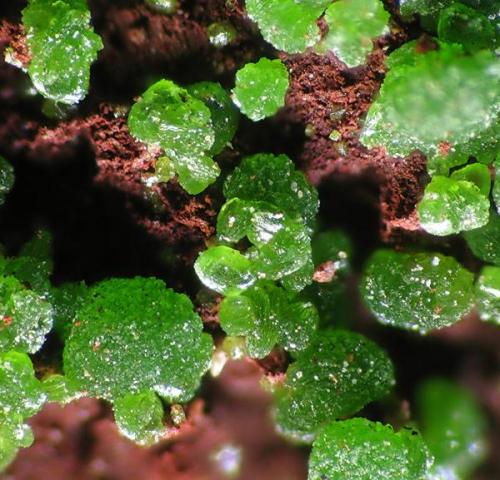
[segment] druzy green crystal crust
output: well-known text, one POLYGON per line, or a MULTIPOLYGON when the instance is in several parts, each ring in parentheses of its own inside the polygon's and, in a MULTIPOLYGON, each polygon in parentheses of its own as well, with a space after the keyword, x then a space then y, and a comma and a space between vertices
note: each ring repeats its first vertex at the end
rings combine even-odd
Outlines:
POLYGON ((369 260, 360 287, 363 300, 379 322, 396 327, 416 331, 424 334, 432 330, 448 326, 458 321, 473 307, 473 275, 459 264, 454 258, 435 253, 403 253, 390 250, 377 250, 369 260))
POLYGON ((201 378, 208 368, 213 348, 211 338, 202 332, 202 324, 188 297, 165 288, 164 282, 156 279, 139 277, 132 279, 114 279, 103 281, 92 288, 88 300, 80 310, 64 348, 64 369, 66 376, 91 396, 103 398, 113 401, 127 394, 153 391, 169 402, 184 402, 191 399, 198 387, 201 378))
POLYGON ((395 382, 393 365, 387 354, 375 343, 359 334, 343 330, 325 330, 319 332, 308 348, 301 352, 287 370, 285 384, 276 393, 276 419, 279 430, 288 437, 302 441, 311 441, 320 427, 333 420, 354 414, 367 404, 380 399, 388 393, 395 382))
POLYGON ((423 480, 427 478, 429 467, 432 463, 432 459, 419 433, 411 428, 403 428, 396 433, 390 425, 385 425, 362 418, 353 419, 331 423, 322 430, 315 441, 309 462, 309 471, 308 480, 378 480, 382 479, 401 480, 423 480))

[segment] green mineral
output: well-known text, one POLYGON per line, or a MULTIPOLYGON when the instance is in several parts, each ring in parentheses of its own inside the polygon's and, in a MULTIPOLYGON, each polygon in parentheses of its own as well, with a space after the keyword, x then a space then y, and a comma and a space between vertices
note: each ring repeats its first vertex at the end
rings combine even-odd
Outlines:
POLYGON ((306 348, 310 342, 316 329, 318 321, 318 315, 314 306, 309 302, 298 300, 295 295, 280 288, 269 282, 260 282, 245 291, 240 295, 226 297, 221 304, 219 315, 223 330, 230 336, 241 336, 246 338, 246 346, 249 356, 261 358, 269 354, 275 345, 280 345, 290 352, 295 353, 306 348))
POLYGON ((271 60, 266 58, 262 58, 256 63, 248 63, 236 73, 236 84, 233 90, 233 100, 242 112, 249 118, 254 121, 258 121, 275 114, 285 103, 285 96, 289 85, 288 74, 286 67, 280 60, 271 60))
POLYGON ((166 428, 162 421, 164 413, 162 403, 156 394, 150 391, 142 393, 127 394, 119 398, 115 401, 113 409, 116 423, 120 432, 127 438, 142 446, 150 446, 159 441, 166 433, 166 428))
POLYGON ((487 224, 489 219, 490 202, 488 198, 475 183, 467 180, 462 180, 458 174, 450 178, 439 176, 434 176, 430 184, 426 187, 423 198, 418 206, 418 212, 422 228, 434 235, 443 236, 479 228, 487 224))
POLYGON ((373 48, 372 40, 388 31, 389 14, 380 0, 339 0, 328 7, 324 17, 329 29, 327 33, 318 46, 319 51, 331 51, 350 68, 365 63, 367 54, 371 52, 373 48))
POLYGON ((467 390, 445 379, 431 379, 419 386, 416 396, 417 412, 423 438, 435 459, 430 478, 443 479, 451 478, 456 479, 468 479, 484 458, 486 453, 486 436, 487 420, 478 402, 467 390))
POLYGON ((256 22, 264 39, 278 49, 290 53, 299 53, 314 45, 320 38, 320 32, 316 22, 329 4, 331 0, 246 0, 246 7, 249 17, 256 22))
POLYGON ((400 480, 423 480, 428 478, 429 468, 432 463, 432 459, 420 434, 411 428, 403 428, 396 433, 390 425, 385 425, 362 418, 354 418, 349 420, 334 422, 322 429, 314 443, 309 462, 309 471, 308 480, 379 480, 383 479, 400 480))
POLYGON ((28 68, 28 72, 35 87, 43 96, 52 100, 66 104, 74 104, 80 102, 86 95, 89 89, 90 67, 97 57, 97 53, 103 48, 101 38, 95 33, 90 24, 90 13, 86 0, 29 0, 28 5, 23 11, 23 23, 27 33, 27 38, 32 57, 28 68))
POLYGON ((296 361, 287 369, 285 385, 276 392, 276 419, 279 430, 288 437, 303 441, 311 441, 320 427, 336 419, 354 414, 369 403, 382 398, 390 391, 395 382, 393 365, 385 352, 373 342, 359 334, 343 330, 325 330, 319 332, 314 340, 304 351, 297 355, 296 361))
POLYGON ((473 275, 459 264, 454 258, 435 253, 405 253, 389 250, 377 250, 368 261, 360 287, 362 297, 365 303, 380 323, 414 331, 424 334, 434 329, 446 327, 458 321, 473 307, 473 275))
POLYGON ((469 247, 476 257, 488 263, 491 263, 497 266, 500 266, 500 215, 498 215, 493 211, 491 211, 488 223, 485 226, 463 233, 469 247))
POLYGON ((142 393, 148 391, 155 392, 166 401, 172 403, 185 402, 191 399, 198 387, 202 376, 209 367, 213 347, 211 338, 202 332, 203 326, 188 297, 165 288, 164 283, 158 279, 137 277, 133 279, 113 279, 103 281, 92 288, 87 301, 79 311, 71 332, 66 341, 63 355, 65 376, 90 396, 114 401, 128 394, 142 393))
POLYGON ((493 322, 500 325, 500 267, 486 266, 482 270, 476 284, 476 303, 480 318, 485 321, 493 322))
POLYGON ((202 191, 210 184, 214 182, 219 174, 219 168, 210 157, 210 153, 214 145, 215 135, 212 119, 213 114, 208 106, 201 100, 192 95, 185 89, 168 80, 160 80, 147 89, 140 100, 132 106, 128 119, 128 124, 131 134, 141 141, 149 145, 161 147, 172 163, 173 168, 178 174, 180 184, 191 194, 196 194, 202 191))

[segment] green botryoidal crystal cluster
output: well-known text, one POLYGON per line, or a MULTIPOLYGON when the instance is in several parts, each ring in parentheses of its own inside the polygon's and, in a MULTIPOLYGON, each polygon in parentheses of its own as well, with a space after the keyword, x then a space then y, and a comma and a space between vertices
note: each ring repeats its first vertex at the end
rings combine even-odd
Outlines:
MULTIPOLYGON (((318 193, 288 156, 260 153, 244 156, 229 174, 227 154, 238 128, 241 113, 254 123, 276 115, 285 104, 291 76, 285 54, 334 55, 346 76, 362 71, 376 43, 394 26, 381 0, 245 0, 246 11, 267 43, 266 56, 234 69, 234 85, 205 81, 182 86, 167 78, 152 83, 132 107, 127 120, 131 135, 158 153, 154 175, 157 182, 168 182, 176 175, 181 186, 191 195, 222 185, 225 200, 217 216, 216 236, 193 266, 203 285, 221 296, 218 315, 225 338, 221 347, 239 358, 263 359, 277 349, 285 351, 288 364, 279 379, 262 379, 274 397, 273 415, 278 432, 293 442, 312 444, 308 480, 419 480, 442 479, 467 480, 484 457, 486 421, 477 401, 463 388, 445 379, 427 379, 417 387, 411 424, 398 428, 355 416, 368 405, 394 395, 396 367, 382 347, 351 329, 354 251, 345 233, 317 228, 318 193), (226 181, 217 184, 222 165, 226 181)), ((368 148, 383 147, 388 154, 402 157, 418 149, 426 155, 430 178, 416 211, 424 234, 440 237, 460 234, 479 264, 476 277, 452 256, 404 247, 396 251, 384 247, 372 252, 361 271, 360 294, 364 305, 378 323, 422 335, 454 324, 475 307, 480 320, 500 325, 500 169, 498 157, 499 110, 498 13, 492 1, 400 0, 402 16, 416 19, 427 34, 429 48, 423 49, 418 39, 406 43, 386 55, 387 73, 360 129, 360 139, 368 148)), ((84 395, 109 401, 121 433, 141 446, 149 446, 165 438, 168 414, 176 426, 186 419, 182 406, 195 396, 207 371, 214 370, 214 344, 189 298, 154 278, 108 278, 88 287, 83 281, 53 286, 50 234, 39 232, 14 256, 0 254, 0 471, 11 462, 19 448, 30 446, 34 437, 26 421, 48 402, 67 403, 84 395), (35 373, 30 355, 41 352, 51 331, 64 344, 62 369, 54 374, 35 373)), ((77 104, 89 93, 90 68, 103 44, 91 26, 91 15, 86 0, 29 0, 22 17, 32 58, 27 71, 38 92, 57 104, 77 104)), ((226 21, 207 26, 207 41, 221 53, 235 44, 239 32, 226 21)), ((13 166, 0 156, 0 208, 4 208, 15 182, 13 166)), ((157 14, 178 15, 183 3, 167 0, 146 0, 157 14)), ((343 134, 334 129, 329 140, 340 141, 343 134)), ((315 136, 312 124, 305 133, 315 136)))
POLYGON ((86 0, 30 0, 27 7, 23 11, 23 21, 32 58, 28 67, 28 72, 33 83, 38 92, 48 99, 65 104, 74 104, 80 102, 86 95, 89 89, 90 67, 97 57, 97 53, 103 48, 102 40, 94 31, 90 25, 90 14, 86 0))

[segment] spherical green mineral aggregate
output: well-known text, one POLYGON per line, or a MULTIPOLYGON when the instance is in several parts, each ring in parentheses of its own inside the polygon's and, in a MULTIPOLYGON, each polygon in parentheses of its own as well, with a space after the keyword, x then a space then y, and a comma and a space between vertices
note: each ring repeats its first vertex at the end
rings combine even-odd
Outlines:
POLYGON ((233 100, 242 112, 249 118, 254 121, 258 121, 275 114, 285 103, 285 95, 289 86, 288 73, 284 64, 279 59, 273 60, 265 58, 261 58, 257 63, 248 63, 236 73, 236 84, 233 90, 233 100))
POLYGON ((278 49, 290 53, 299 53, 314 45, 319 39, 319 30, 316 21, 326 8, 328 2, 322 1, 266 0, 246 0, 245 4, 249 18, 256 22, 264 39, 278 49))
POLYGON ((378 96, 369 109, 361 134, 360 140, 368 147, 384 146, 389 153, 397 155, 407 155, 417 148, 427 154, 436 154, 444 142, 453 145, 460 145, 472 141, 495 124, 500 106, 498 83, 500 74, 497 66, 497 60, 490 51, 481 51, 471 55, 465 55, 461 49, 455 45, 442 44, 439 50, 416 55, 414 64, 391 68, 387 74, 378 96), (411 110, 406 107, 412 105, 411 110))
POLYGON ((128 394, 121 397, 116 400, 113 407, 115 420, 119 430, 123 435, 141 446, 149 446, 159 441, 166 432, 166 428, 162 421, 164 413, 163 406, 159 398, 155 393, 150 391, 142 393, 128 394))
POLYGON ((42 386, 40 381, 36 379, 32 363, 28 355, 20 352, 8 351, 10 352, 0 353, 0 418, 19 418, 22 420, 28 418, 38 412, 46 400, 46 395, 43 391, 42 386))
POLYGON ((178 174, 181 185, 191 194, 197 194, 204 190, 209 184, 213 183, 219 174, 219 169, 215 162, 209 156, 215 140, 215 135, 211 111, 207 105, 201 100, 192 95, 185 89, 168 80, 160 80, 148 88, 139 101, 132 106, 128 119, 128 124, 131 134, 141 141, 149 145, 160 146, 172 163, 173 168, 178 174))
POLYGON ((13 460, 19 448, 28 447, 33 443, 33 434, 29 426, 23 422, 34 415, 41 409, 47 398, 42 388, 41 382, 36 378, 32 363, 27 354, 13 351, 0 353, 0 473, 13 460))
POLYGON ((275 345, 280 345, 290 352, 297 352, 306 348, 310 342, 316 329, 318 321, 318 315, 316 309, 310 302, 302 301, 290 293, 268 282, 260 282, 238 295, 226 297, 221 304, 219 315, 222 327, 229 336, 242 336, 246 338, 246 345, 249 355, 256 358, 261 358, 269 354, 275 345))
POLYGON ((137 277, 133 279, 113 279, 104 281, 93 287, 88 300, 78 313, 70 335, 66 340, 63 357, 65 375, 81 389, 87 391, 89 396, 100 397, 113 401, 126 394, 153 391, 169 402, 187 402, 194 394, 203 375, 209 367, 213 346, 210 337, 202 332, 202 323, 188 297, 165 288, 164 283, 158 279, 137 277))
POLYGON ((227 179, 224 185, 224 194, 227 199, 235 197, 246 200, 265 201, 276 206, 283 212, 295 218, 301 218, 308 227, 312 229, 319 206, 318 194, 316 190, 307 180, 302 172, 296 170, 292 160, 285 155, 274 155, 267 153, 260 153, 244 158, 239 165, 227 179))
POLYGON ((253 271, 253 267, 252 262, 237 250, 229 247, 220 245, 213 247, 201 252, 195 263, 194 267, 197 274, 201 281, 208 287, 217 292, 225 294, 237 293, 251 286, 257 279, 253 271))
POLYGON ((401 480, 423 480, 427 478, 428 470, 432 460, 421 436, 415 430, 404 428, 396 433, 390 425, 385 425, 362 418, 354 418, 349 420, 334 422, 322 429, 314 443, 309 462, 309 471, 308 480, 378 480, 382 479, 401 480))
POLYGON ((165 183, 169 181, 174 177, 176 173, 175 168, 172 161, 166 156, 162 156, 157 159, 155 165, 155 174, 156 178, 159 183, 165 183))
POLYGON ((52 328, 53 320, 53 311, 51 306, 44 298, 33 291, 26 288, 13 276, 0 276, 0 352, 11 350, 34 353, 40 349, 45 341, 45 337, 52 328))
MULTIPOLYGON (((481 227, 488 223, 490 212, 490 203, 488 198, 478 186, 470 181, 460 179, 463 175, 456 175, 451 178, 440 176, 434 176, 430 184, 426 187, 423 198, 418 206, 418 212, 421 225, 426 231, 434 235, 444 236, 481 227)), ((484 190, 486 185, 481 185, 484 190)))
POLYGON ((319 428, 332 420, 353 414, 370 402, 381 399, 390 391, 395 382, 393 365, 385 352, 372 341, 356 333, 342 330, 325 330, 320 332, 305 350, 297 355, 297 360, 288 367, 283 388, 277 392, 276 419, 279 430, 288 437, 304 441, 311 441, 319 428))
POLYGON ((383 3, 379 0, 341 0, 330 5, 326 11, 324 18, 328 26, 329 30, 317 48, 321 51, 331 51, 350 68, 365 62, 367 54, 373 49, 372 40, 386 32, 389 18, 389 14, 384 8, 383 3))
POLYGON ((207 31, 210 43, 216 48, 222 48, 228 45, 236 39, 238 34, 236 30, 232 24, 228 22, 222 22, 220 23, 212 23, 207 27, 207 31))
POLYGON ((30 0, 27 7, 23 11, 23 23, 26 30, 28 43, 32 56, 31 61, 28 67, 28 72, 35 87, 42 95, 54 101, 69 104, 75 104, 82 100, 88 92, 90 76, 90 66, 96 60, 98 51, 104 48, 101 39, 93 30, 90 25, 90 14, 85 0, 30 0))
MULTIPOLYGON (((272 280, 283 280, 283 285, 288 289, 298 291, 311 282, 313 268, 311 260, 311 248, 309 234, 301 219, 294 219, 281 211, 277 206, 264 201, 250 201, 234 197, 223 206, 219 214, 217 222, 217 232, 219 240, 226 243, 234 243, 246 237, 253 246, 246 253, 246 260, 250 262, 252 271, 258 278, 272 280)), ((239 255, 233 252, 235 258, 239 255)))
POLYGON ((129 115, 129 127, 132 134, 145 143, 158 145, 167 150, 186 152, 191 148, 200 151, 207 151, 212 147, 214 140, 214 135, 212 127, 210 110, 202 101, 192 96, 183 88, 178 86, 170 80, 160 80, 147 89, 140 100, 132 108, 129 115))
POLYGON ((454 258, 435 253, 404 253, 388 250, 377 250, 368 261, 360 287, 361 294, 365 303, 380 323, 400 328, 417 331, 424 334, 432 330, 448 326, 458 321, 471 309, 473 302, 473 275, 459 264, 454 258))

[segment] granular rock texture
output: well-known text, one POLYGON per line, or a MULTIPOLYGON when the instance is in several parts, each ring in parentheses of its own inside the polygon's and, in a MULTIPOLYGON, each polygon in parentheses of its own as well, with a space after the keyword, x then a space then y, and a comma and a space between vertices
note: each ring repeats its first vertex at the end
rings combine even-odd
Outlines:
POLYGON ((368 175, 379 192, 378 200, 381 217, 381 235, 386 240, 390 240, 396 231, 405 230, 412 232, 420 228, 415 215, 415 207, 422 195, 426 179, 425 158, 417 152, 406 158, 393 158, 386 155, 382 149, 367 150, 358 140, 359 132, 364 117, 372 100, 377 93, 385 72, 383 51, 379 49, 369 56, 368 65, 345 71, 341 62, 332 55, 320 56, 312 53, 290 57, 286 61, 291 72, 291 86, 287 98, 287 114, 308 126, 309 138, 305 141, 300 158, 306 173, 313 184, 318 186, 335 176, 354 177, 368 175), (334 142, 330 137, 333 131, 337 136, 334 142))

